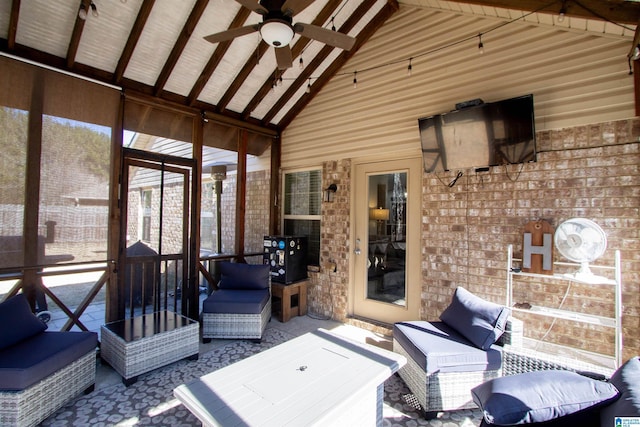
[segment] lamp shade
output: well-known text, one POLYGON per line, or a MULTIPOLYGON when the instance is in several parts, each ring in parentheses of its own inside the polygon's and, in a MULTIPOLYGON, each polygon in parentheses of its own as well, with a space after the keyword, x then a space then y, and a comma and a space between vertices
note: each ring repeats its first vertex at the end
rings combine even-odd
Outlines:
POLYGON ((385 221, 389 219, 389 209, 375 208, 374 209, 370 209, 370 219, 372 220, 381 221, 385 221))
POLYGON ((276 20, 272 20, 263 24, 260 29, 260 33, 263 40, 270 45, 277 48, 288 45, 294 36, 294 31, 288 23, 276 20))

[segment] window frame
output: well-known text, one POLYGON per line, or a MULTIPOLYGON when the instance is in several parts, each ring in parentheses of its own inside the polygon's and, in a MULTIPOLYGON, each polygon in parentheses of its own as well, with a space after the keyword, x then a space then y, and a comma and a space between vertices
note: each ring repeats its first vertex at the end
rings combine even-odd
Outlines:
MULTIPOLYGON (((318 238, 318 246, 317 250, 318 254, 318 259, 313 262, 310 259, 309 265, 319 265, 320 261, 320 245, 322 221, 322 204, 323 200, 322 193, 323 169, 321 165, 307 167, 282 170, 281 175, 281 186, 282 202, 280 211, 281 215, 280 228, 284 234, 285 226, 285 221, 290 220, 313 221, 317 221, 319 233, 318 238), (286 179, 287 175, 310 172, 314 172, 315 171, 319 172, 319 177, 320 189, 318 198, 319 214, 285 214, 287 204, 286 179)), ((308 238, 308 245, 311 246, 311 239, 308 238)))

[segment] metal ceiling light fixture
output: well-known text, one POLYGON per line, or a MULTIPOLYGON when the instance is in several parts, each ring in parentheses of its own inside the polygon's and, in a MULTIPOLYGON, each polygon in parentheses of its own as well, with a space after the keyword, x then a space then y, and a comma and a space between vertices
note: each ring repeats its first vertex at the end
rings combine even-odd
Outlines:
POLYGON ((294 32, 292 28, 288 23, 282 21, 272 20, 264 23, 260 28, 260 33, 263 40, 271 46, 278 48, 289 45, 294 35, 294 32))

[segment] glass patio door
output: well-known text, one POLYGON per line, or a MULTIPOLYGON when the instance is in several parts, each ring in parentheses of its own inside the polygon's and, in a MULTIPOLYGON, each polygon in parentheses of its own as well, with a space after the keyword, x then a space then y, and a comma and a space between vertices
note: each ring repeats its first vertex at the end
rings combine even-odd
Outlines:
POLYGON ((353 311, 355 315, 387 323, 419 318, 420 298, 420 226, 421 164, 420 159, 412 159, 360 164, 355 166, 355 219, 354 266, 353 311))

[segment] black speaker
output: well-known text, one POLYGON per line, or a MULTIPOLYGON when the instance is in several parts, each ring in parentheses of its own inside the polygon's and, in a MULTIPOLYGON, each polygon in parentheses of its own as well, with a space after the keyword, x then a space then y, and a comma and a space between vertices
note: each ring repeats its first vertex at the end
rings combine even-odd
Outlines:
POLYGON ((306 263, 307 255, 307 237, 299 236, 264 236, 264 243, 263 263, 269 265, 272 282, 287 284, 307 279, 307 267, 306 263))

